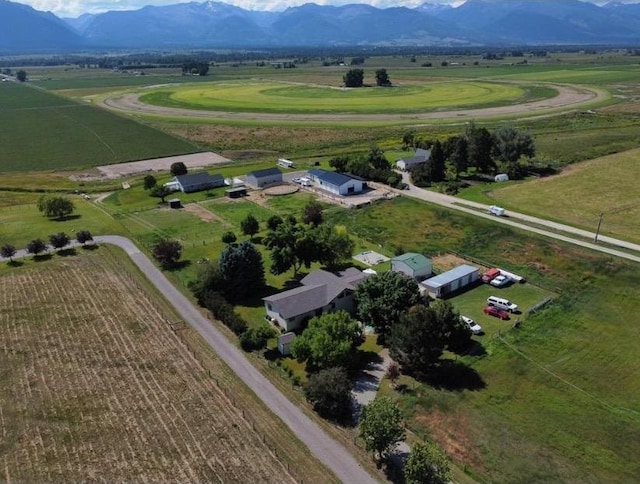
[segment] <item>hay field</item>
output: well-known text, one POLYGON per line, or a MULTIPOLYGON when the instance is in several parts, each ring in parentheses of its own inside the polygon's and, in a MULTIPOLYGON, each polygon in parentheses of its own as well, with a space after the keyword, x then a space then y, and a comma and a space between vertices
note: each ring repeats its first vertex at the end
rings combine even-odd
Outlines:
POLYGON ((28 261, 23 268, 3 269, 0 279, 0 442, 0 480, 7 482, 70 482, 89 481, 118 482, 296 482, 293 473, 318 481, 331 481, 331 477, 283 427, 281 423, 245 395, 249 393, 221 366, 210 377, 182 340, 179 331, 172 330, 165 319, 176 317, 131 273, 128 264, 114 248, 102 247, 90 253, 81 250, 77 256, 37 263, 28 261))
POLYGON ((603 157, 567 167, 561 175, 537 180, 523 184, 513 185, 492 191, 492 196, 496 201, 515 210, 568 223, 594 231, 597 227, 600 214, 604 214, 600 233, 640 243, 640 200, 637 195, 640 182, 640 148, 617 154, 603 157))

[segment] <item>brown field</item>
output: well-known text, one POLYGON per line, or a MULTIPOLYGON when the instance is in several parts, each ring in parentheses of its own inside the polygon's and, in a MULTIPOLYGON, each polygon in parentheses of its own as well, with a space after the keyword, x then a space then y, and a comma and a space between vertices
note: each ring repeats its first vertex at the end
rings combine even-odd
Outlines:
POLYGON ((49 261, 3 271, 0 281, 0 478, 4 482, 138 481, 147 482, 295 482, 298 475, 316 481, 333 481, 332 477, 290 434, 219 361, 210 375, 184 341, 194 341, 191 329, 173 330, 166 321, 175 317, 159 298, 140 280, 116 249, 101 247, 98 251, 49 261))

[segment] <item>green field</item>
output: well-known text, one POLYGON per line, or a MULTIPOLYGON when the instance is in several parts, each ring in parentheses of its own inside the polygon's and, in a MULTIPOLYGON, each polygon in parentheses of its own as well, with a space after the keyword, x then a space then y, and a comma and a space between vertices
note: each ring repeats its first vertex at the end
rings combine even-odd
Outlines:
MULTIPOLYGON (((257 112, 325 113, 397 113, 436 110, 446 108, 474 108, 516 103, 531 100, 529 93, 534 91, 532 87, 484 82, 443 82, 401 87, 346 89, 324 86, 296 85, 259 81, 261 82, 219 83, 205 85, 176 87, 171 89, 160 89, 141 96, 143 102, 173 107, 224 111, 257 112)), ((552 97, 555 92, 552 88, 535 88, 537 97, 552 97)))
POLYGON ((123 117, 88 105, 83 105, 65 98, 26 86, 8 82, 0 84, 0 144, 2 148, 2 157, 0 163, 0 172, 43 170, 68 170, 193 152, 199 150, 194 144, 123 117))

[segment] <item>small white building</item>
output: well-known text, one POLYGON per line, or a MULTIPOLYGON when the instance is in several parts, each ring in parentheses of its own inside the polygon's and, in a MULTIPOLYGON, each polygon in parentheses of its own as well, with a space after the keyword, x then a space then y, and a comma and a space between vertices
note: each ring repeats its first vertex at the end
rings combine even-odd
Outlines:
POLYGON ((408 171, 414 168, 419 165, 427 162, 430 158, 431 154, 431 150, 426 150, 421 148, 417 148, 413 157, 401 159, 396 162, 396 167, 403 171, 408 171))
POLYGON ((287 332, 287 333, 280 335, 277 340, 277 348, 279 352, 282 356, 287 356, 291 354, 291 346, 296 336, 293 332, 287 332))
POLYGON ((245 180, 246 184, 255 189, 263 188, 267 186, 278 184, 282 183, 283 180, 282 173, 279 168, 268 168, 270 169, 259 170, 248 173, 245 180))
POLYGON ((477 282, 480 278, 479 268, 469 265, 464 264, 444 273, 424 281, 420 284, 432 298, 443 298, 451 294, 461 290, 477 282))
POLYGON ((494 179, 496 183, 497 182, 504 182, 509 181, 509 177, 508 174, 504 173, 500 173, 502 174, 497 174, 494 179))
POLYGON ((315 182, 317 187, 329 192, 339 195, 344 196, 356 194, 362 192, 366 186, 366 184, 363 180, 341 173, 328 171, 321 169, 313 169, 308 172, 308 177, 315 182))
POLYGON ((395 272, 399 272, 417 280, 422 280, 431 275, 432 273, 432 265, 431 260, 421 254, 415 253, 406 253, 391 259, 391 270, 395 272))

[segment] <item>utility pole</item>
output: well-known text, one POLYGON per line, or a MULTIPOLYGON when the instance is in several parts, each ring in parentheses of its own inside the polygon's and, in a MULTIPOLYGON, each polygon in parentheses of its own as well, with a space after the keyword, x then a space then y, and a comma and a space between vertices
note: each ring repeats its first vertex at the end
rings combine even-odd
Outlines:
POLYGON ((604 214, 605 213, 601 213, 599 217, 599 220, 595 236, 594 241, 594 243, 598 243, 598 239, 601 226, 604 214))

